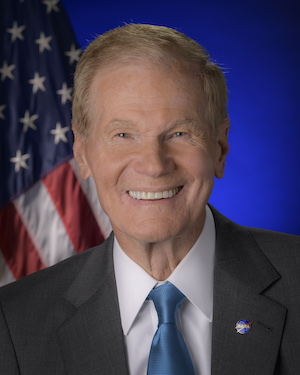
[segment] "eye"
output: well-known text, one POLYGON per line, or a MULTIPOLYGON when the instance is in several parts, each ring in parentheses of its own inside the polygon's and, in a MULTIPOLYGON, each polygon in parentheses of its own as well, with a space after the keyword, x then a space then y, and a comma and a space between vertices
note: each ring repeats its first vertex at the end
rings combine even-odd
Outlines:
POLYGON ((178 131, 180 132, 175 132, 173 136, 176 137, 182 137, 186 135, 188 133, 184 132, 182 132, 178 131))
POLYGON ((128 138, 128 134, 126 133, 118 133, 117 136, 121 138, 128 138))

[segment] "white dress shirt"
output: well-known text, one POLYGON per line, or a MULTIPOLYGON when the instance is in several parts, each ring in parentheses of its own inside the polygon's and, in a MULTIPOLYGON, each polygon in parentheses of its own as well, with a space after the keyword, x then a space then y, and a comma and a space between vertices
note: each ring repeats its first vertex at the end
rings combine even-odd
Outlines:
MULTIPOLYGON (((192 248, 176 268, 166 281, 173 283, 186 297, 178 312, 177 325, 187 346, 192 359, 196 375, 211 375, 212 316, 213 312, 213 284, 215 241, 215 228, 213 216, 210 209, 206 205, 206 217, 204 226, 201 234, 192 248)), ((148 358, 153 337, 157 329, 158 319, 156 310, 152 301, 146 299, 150 291, 156 286, 161 284, 130 258, 125 254, 115 238, 113 252, 118 296, 120 308, 121 321, 124 335, 130 375, 142 375, 147 373, 148 358)))

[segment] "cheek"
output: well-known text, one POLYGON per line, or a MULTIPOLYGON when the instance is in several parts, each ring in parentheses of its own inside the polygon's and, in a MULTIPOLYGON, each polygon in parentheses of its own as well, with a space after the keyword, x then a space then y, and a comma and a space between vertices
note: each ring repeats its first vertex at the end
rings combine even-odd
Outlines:
POLYGON ((121 186, 120 182, 125 169, 124 164, 124 158, 120 158, 111 152, 106 146, 101 149, 90 151, 89 163, 90 169, 96 185, 99 200, 102 207, 107 206, 112 206, 112 202, 116 200, 116 194, 120 195, 121 191, 121 186))
POLYGON ((191 157, 188 160, 186 164, 187 168, 187 169, 192 176, 193 176, 194 180, 199 182, 199 183, 212 180, 214 177, 214 163, 210 155, 204 152, 200 152, 200 153, 195 154, 191 157))

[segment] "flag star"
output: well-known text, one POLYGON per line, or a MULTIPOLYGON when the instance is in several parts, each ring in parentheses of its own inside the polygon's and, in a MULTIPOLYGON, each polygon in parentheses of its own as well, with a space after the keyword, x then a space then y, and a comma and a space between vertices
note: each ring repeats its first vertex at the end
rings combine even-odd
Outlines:
POLYGON ((69 57, 70 58, 69 63, 71 66, 74 62, 79 60, 79 56, 81 53, 81 49, 75 49, 75 45, 73 44, 72 43, 70 51, 65 52, 65 55, 69 57))
POLYGON ((54 135, 55 135, 54 143, 57 144, 61 141, 65 142, 66 143, 68 142, 68 138, 67 140, 65 133, 70 129, 70 127, 66 127, 62 128, 60 122, 56 123, 56 129, 54 129, 50 130, 50 133, 54 135))
POLYGON ((11 42, 15 42, 16 39, 24 40, 24 35, 23 37, 22 33, 26 27, 25 25, 19 26, 18 25, 17 21, 14 21, 13 23, 13 27, 11 28, 6 29, 6 31, 12 34, 11 38, 11 42))
POLYGON ((52 10, 56 10, 54 11, 59 12, 59 8, 57 7, 57 3, 61 0, 43 0, 42 3, 46 5, 47 5, 47 12, 48 14, 51 13, 52 10))
POLYGON ((4 116, 3 112, 6 107, 6 105, 1 105, 0 108, 0 119, 6 120, 5 119, 5 114, 4 116))
POLYGON ((4 67, 0 68, 1 77, 1 81, 4 81, 6 78, 7 77, 13 80, 15 78, 12 73, 12 70, 15 69, 16 66, 13 64, 9 66, 7 65, 7 61, 4 61, 3 66, 4 67))
POLYGON ((64 82, 62 86, 62 89, 56 91, 57 93, 57 94, 61 95, 61 103, 64 104, 68 101, 66 100, 70 100, 72 99, 71 96, 72 88, 68 88, 66 82, 64 82))
POLYGON ((25 169, 29 169, 28 165, 26 164, 26 160, 30 158, 30 154, 24 154, 22 155, 20 150, 17 150, 16 156, 12 158, 10 158, 10 161, 13 163, 15 163, 15 172, 19 172, 19 171, 21 167, 25 169))
POLYGON ((46 89, 44 85, 44 81, 46 80, 46 77, 40 77, 38 72, 35 72, 34 74, 34 78, 29 80, 28 82, 33 85, 33 94, 36 94, 39 89, 42 91, 46 91, 46 89))
POLYGON ((45 49, 49 50, 50 51, 52 50, 51 46, 49 44, 52 39, 52 36, 50 36, 46 37, 44 33, 45 32, 41 32, 40 34, 40 38, 35 40, 35 43, 38 44, 39 44, 39 52, 42 53, 43 53, 45 49))
POLYGON ((23 129, 24 132, 26 133, 28 130, 28 128, 32 128, 33 130, 37 130, 37 128, 35 124, 34 125, 34 121, 38 119, 39 116, 35 114, 35 115, 30 116, 30 114, 29 110, 26 110, 24 116, 24 118, 19 119, 19 123, 20 122, 24 124, 23 129))

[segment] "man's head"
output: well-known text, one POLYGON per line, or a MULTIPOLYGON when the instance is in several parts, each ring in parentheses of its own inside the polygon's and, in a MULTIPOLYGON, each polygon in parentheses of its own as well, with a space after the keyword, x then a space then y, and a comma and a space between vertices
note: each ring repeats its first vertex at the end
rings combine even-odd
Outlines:
POLYGON ((196 42, 176 30, 161 26, 137 24, 130 24, 109 31, 95 39, 87 48, 81 57, 76 69, 73 99, 73 126, 82 137, 87 137, 90 132, 90 125, 93 115, 93 111, 90 105, 90 86, 97 72, 104 68, 111 68, 140 61, 176 73, 189 76, 197 87, 203 90, 206 106, 204 114, 209 134, 217 135, 219 124, 227 118, 227 88, 224 76, 220 68, 212 62, 204 49, 196 42))
POLYGON ((90 176, 94 177, 101 206, 110 219, 114 231, 123 248, 126 241, 130 248, 134 248, 133 243, 161 243, 169 240, 191 245, 201 232, 205 216, 205 207, 213 186, 214 177, 222 178, 228 148, 227 137, 229 125, 226 110, 226 84, 220 69, 208 61, 207 55, 198 44, 175 31, 155 26, 130 25, 109 32, 92 43, 84 53, 78 65, 75 80, 73 129, 75 134, 74 153, 79 165, 81 176, 86 179, 90 176))

